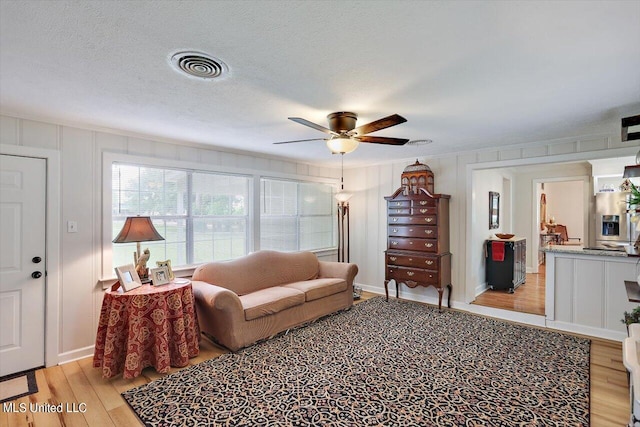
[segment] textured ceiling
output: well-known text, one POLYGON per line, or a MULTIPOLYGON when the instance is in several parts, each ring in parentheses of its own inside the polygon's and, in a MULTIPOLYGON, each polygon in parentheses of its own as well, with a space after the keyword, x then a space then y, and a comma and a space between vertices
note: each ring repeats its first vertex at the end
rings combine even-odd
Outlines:
POLYGON ((488 2, 224 1, 101 2, 93 1, 4 1, 0 1, 0 108, 3 113, 123 131, 285 157, 318 164, 339 165, 339 156, 332 156, 322 141, 273 146, 276 141, 322 137, 322 133, 287 120, 296 115, 325 126, 327 113, 350 110, 359 114, 358 125, 395 113, 405 116, 408 122, 373 135, 434 140, 429 145, 394 147, 366 143, 345 157, 345 166, 573 136, 591 132, 610 131, 623 115, 640 114, 640 1, 488 2), (170 66, 170 56, 181 50, 198 50, 222 59, 230 68, 227 78, 217 81, 204 81, 183 76, 170 66))

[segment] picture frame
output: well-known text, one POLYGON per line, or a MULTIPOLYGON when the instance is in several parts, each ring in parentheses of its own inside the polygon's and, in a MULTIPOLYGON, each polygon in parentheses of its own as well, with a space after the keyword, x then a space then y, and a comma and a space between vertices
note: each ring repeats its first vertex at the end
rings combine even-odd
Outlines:
POLYGON ((126 264, 128 265, 119 266, 114 269, 118 278, 120 285, 125 292, 126 292, 139 287, 143 285, 134 265, 132 264, 126 264))
POLYGON ((499 228, 499 219, 500 199, 500 195, 498 192, 490 191, 489 194, 489 229, 495 229, 499 228))
POLYGON ((165 265, 161 267, 153 268, 150 270, 150 274, 153 286, 160 286, 166 284, 168 284, 171 280, 169 277, 168 269, 165 265))
POLYGON ((156 261, 157 268, 158 267, 167 267, 168 271, 168 276, 170 281, 175 279, 175 276, 171 266, 171 261, 172 260, 168 259, 164 261, 156 261))

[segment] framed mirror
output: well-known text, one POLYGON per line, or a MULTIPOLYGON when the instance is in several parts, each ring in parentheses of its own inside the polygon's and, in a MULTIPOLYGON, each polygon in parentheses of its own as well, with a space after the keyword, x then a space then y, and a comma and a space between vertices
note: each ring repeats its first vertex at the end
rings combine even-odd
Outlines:
POLYGON ((495 229, 499 228, 499 209, 500 193, 491 191, 489 193, 489 229, 495 229))

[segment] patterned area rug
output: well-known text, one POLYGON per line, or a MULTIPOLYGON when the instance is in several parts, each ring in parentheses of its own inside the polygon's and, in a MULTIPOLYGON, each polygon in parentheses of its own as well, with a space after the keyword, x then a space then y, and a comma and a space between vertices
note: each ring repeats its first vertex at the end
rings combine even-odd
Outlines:
POLYGON ((438 312, 437 308, 411 302, 374 298, 354 306, 351 310, 324 318, 312 324, 233 354, 223 355, 123 393, 124 397, 145 425, 322 426, 384 425, 409 426, 568 426, 585 426, 589 424, 589 340, 453 311, 438 312))

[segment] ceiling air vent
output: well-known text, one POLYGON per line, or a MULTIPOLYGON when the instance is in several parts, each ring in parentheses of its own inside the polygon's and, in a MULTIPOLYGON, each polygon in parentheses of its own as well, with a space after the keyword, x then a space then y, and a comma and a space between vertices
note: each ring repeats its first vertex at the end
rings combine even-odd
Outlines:
POLYGON ((188 75, 202 79, 210 79, 219 78, 229 70, 225 63, 218 59, 203 53, 191 51, 189 52, 181 52, 174 54, 171 58, 171 62, 176 69, 188 75))
POLYGON ((413 146, 420 146, 432 143, 433 141, 430 139, 418 139, 416 140, 412 140, 408 141, 406 145, 413 146))

